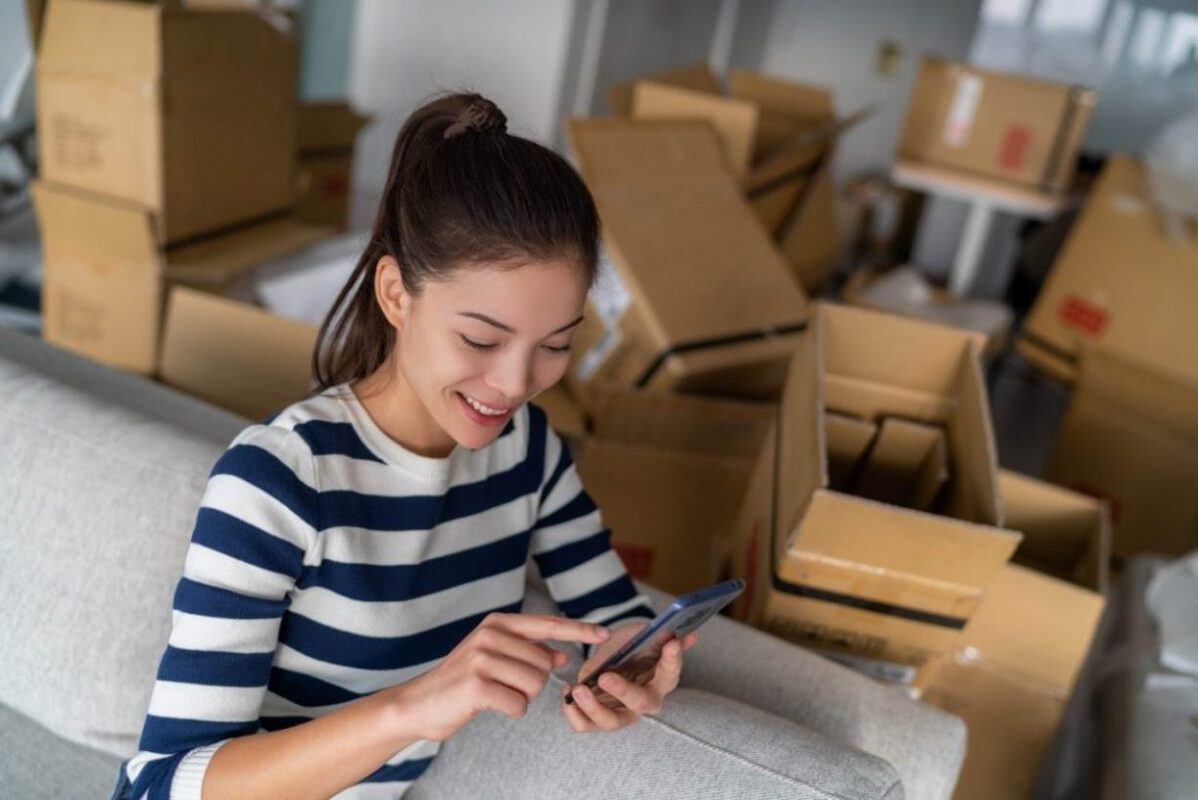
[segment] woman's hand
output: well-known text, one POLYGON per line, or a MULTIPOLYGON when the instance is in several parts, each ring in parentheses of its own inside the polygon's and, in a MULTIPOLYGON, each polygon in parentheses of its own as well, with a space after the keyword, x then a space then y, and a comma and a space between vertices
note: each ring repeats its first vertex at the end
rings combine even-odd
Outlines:
POLYGON ((497 711, 515 719, 523 717, 529 705, 544 687, 550 671, 565 664, 569 656, 540 643, 545 640, 566 641, 595 644, 607 641, 611 633, 601 626, 553 616, 494 613, 488 616, 435 668, 408 683, 395 687, 397 709, 415 724, 414 730, 420 738, 439 741, 445 740, 484 710, 497 711))
MULTIPOLYGON (((643 714, 655 714, 661 711, 665 696, 677 687, 683 664, 683 652, 697 643, 697 633, 693 632, 680 640, 676 639, 667 642, 657 663, 635 680, 630 680, 614 672, 607 672, 599 676, 599 692, 594 692, 582 685, 567 687, 563 694, 563 713, 575 732, 590 732, 598 729, 612 731, 631 725, 643 714), (573 694, 573 705, 564 703, 565 694, 573 694)), ((579 676, 586 676, 608 656, 644 628, 644 623, 622 627, 613 632, 610 639, 594 649, 592 656, 580 667, 579 676)))

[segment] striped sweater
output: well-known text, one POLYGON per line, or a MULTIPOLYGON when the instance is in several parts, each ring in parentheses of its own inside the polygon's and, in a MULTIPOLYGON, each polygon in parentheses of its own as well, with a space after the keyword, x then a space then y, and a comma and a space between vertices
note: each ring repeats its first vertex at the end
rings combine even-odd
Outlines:
MULTIPOLYGON (((206 766, 219 746, 234 737, 298 725, 378 690, 408 681, 434 667, 489 613, 520 610, 530 554, 564 615, 604 624, 652 615, 611 546, 595 505, 582 488, 568 451, 537 407, 521 407, 496 442, 478 451, 457 447, 447 459, 424 458, 404 449, 378 428, 349 389, 343 386, 293 405, 269 421, 243 430, 214 466, 205 491, 174 600, 172 632, 157 675, 137 754, 126 767, 135 798, 198 798, 206 766)), ((420 741, 401 751, 367 779, 337 795, 340 800, 400 797, 430 764, 438 744, 420 741)))

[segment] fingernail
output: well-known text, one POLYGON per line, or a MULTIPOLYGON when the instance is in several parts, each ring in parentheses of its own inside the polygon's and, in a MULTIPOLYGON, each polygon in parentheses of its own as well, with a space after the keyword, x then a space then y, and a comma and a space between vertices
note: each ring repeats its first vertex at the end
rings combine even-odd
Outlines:
POLYGON ((590 697, 590 693, 588 689, 584 686, 577 686, 573 692, 573 696, 577 699, 587 699, 590 697))
POLYGON ((606 627, 595 625, 595 630, 596 634, 602 638, 606 638, 610 636, 610 632, 606 627))
POLYGON ((610 689, 615 687, 617 682, 615 676, 610 674, 606 674, 600 677, 599 682, 604 688, 610 689))

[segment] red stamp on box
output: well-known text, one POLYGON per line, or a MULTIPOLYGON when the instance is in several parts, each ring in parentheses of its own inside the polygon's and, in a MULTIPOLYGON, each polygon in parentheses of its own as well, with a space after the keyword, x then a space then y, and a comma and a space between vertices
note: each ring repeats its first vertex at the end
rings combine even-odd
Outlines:
POLYGON ((1027 126, 1015 124, 1007 127, 1001 142, 998 161, 1001 169, 1009 171, 1018 171, 1023 168, 1027 158, 1027 154, 1032 136, 1032 131, 1027 126))
POLYGON ((612 546, 621 558, 628 572, 633 578, 644 579, 648 577, 651 571, 654 558, 653 550, 647 547, 617 543, 612 546))
POLYGON ((1074 295, 1069 295, 1062 300, 1058 313, 1061 320, 1070 327, 1090 336, 1097 336, 1102 333, 1108 322, 1108 314, 1103 308, 1074 295))

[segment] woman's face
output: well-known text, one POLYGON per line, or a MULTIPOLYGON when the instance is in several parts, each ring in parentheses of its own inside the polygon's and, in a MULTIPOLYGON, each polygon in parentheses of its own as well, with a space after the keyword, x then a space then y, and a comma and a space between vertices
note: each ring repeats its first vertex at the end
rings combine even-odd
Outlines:
POLYGON ((431 452, 452 450, 453 442, 475 450, 495 441, 519 406, 558 381, 567 370, 572 333, 581 320, 587 289, 585 272, 573 261, 527 263, 518 266, 466 267, 454 271, 448 279, 425 282, 418 297, 401 292, 395 362, 408 399, 406 411, 420 421, 413 442, 431 452))

